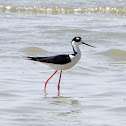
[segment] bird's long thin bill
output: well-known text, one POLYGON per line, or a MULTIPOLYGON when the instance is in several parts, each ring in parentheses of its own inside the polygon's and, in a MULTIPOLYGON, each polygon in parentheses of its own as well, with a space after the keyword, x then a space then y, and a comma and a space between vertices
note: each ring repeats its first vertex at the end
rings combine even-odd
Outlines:
POLYGON ((96 48, 96 47, 88 44, 84 42, 81 43, 84 44, 88 46, 96 48))

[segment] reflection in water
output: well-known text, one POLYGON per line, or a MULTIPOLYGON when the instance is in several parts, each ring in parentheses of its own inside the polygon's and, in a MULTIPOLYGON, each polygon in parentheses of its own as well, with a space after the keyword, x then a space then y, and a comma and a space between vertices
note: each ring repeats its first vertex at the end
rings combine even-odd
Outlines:
POLYGON ((60 116, 66 116, 70 115, 74 116, 75 114, 77 117, 80 112, 80 110, 72 110, 68 112, 62 112, 57 115, 60 116))
POLYGON ((57 116, 65 116, 72 115, 73 116, 80 113, 81 109, 80 105, 79 100, 75 100, 71 97, 65 97, 59 96, 61 97, 57 97, 47 98, 46 96, 46 98, 48 101, 50 105, 54 105, 55 109, 56 110, 53 110, 57 112, 57 116))

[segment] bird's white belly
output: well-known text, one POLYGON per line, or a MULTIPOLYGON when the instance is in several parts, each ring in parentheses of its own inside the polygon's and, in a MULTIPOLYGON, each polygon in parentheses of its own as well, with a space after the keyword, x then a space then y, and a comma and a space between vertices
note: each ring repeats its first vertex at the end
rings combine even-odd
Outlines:
POLYGON ((65 70, 69 69, 75 65, 75 63, 74 65, 71 61, 70 63, 64 64, 63 65, 57 64, 48 64, 50 67, 56 70, 65 70))
POLYGON ((66 70, 72 68, 75 64, 76 66, 76 64, 80 59, 81 55, 76 55, 78 56, 74 56, 72 57, 71 55, 71 60, 73 60, 69 63, 65 64, 46 64, 48 65, 52 68, 56 70, 66 70))

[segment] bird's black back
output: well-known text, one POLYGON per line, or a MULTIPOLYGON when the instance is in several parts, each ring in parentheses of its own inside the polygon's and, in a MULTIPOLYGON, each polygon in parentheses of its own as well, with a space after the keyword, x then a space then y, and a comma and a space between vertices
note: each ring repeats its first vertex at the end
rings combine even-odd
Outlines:
POLYGON ((47 63, 58 64, 66 64, 70 62, 71 62, 71 60, 69 56, 70 55, 55 55, 57 56, 43 57, 27 57, 31 60, 34 60, 35 61, 47 63))

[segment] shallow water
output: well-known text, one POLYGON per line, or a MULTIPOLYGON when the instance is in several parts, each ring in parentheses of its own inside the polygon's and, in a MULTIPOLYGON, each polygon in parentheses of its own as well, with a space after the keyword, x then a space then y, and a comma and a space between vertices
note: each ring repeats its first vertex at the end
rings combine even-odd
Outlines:
POLYGON ((125 9, 126 2, 121 0, 115 0, 111 1, 105 0, 82 0, 76 1, 64 0, 61 2, 57 0, 39 0, 36 2, 32 0, 23 1, 15 0, 5 0, 7 1, 0 0, 0 59, 0 119, 1 125, 8 126, 51 126, 63 125, 76 126, 125 126, 126 122, 125 118, 126 114, 126 67, 126 48, 125 44, 126 36, 126 7, 125 9), (92 48, 84 45, 80 46, 82 53, 81 61, 73 68, 63 72, 61 83, 61 93, 59 97, 57 95, 57 85, 59 76, 59 72, 50 80, 47 86, 47 91, 48 95, 44 97, 44 84, 47 79, 54 71, 45 65, 37 62, 33 62, 26 59, 27 56, 41 56, 72 52, 71 43, 72 38, 76 36, 81 36, 86 43, 96 46, 96 48, 92 48))

